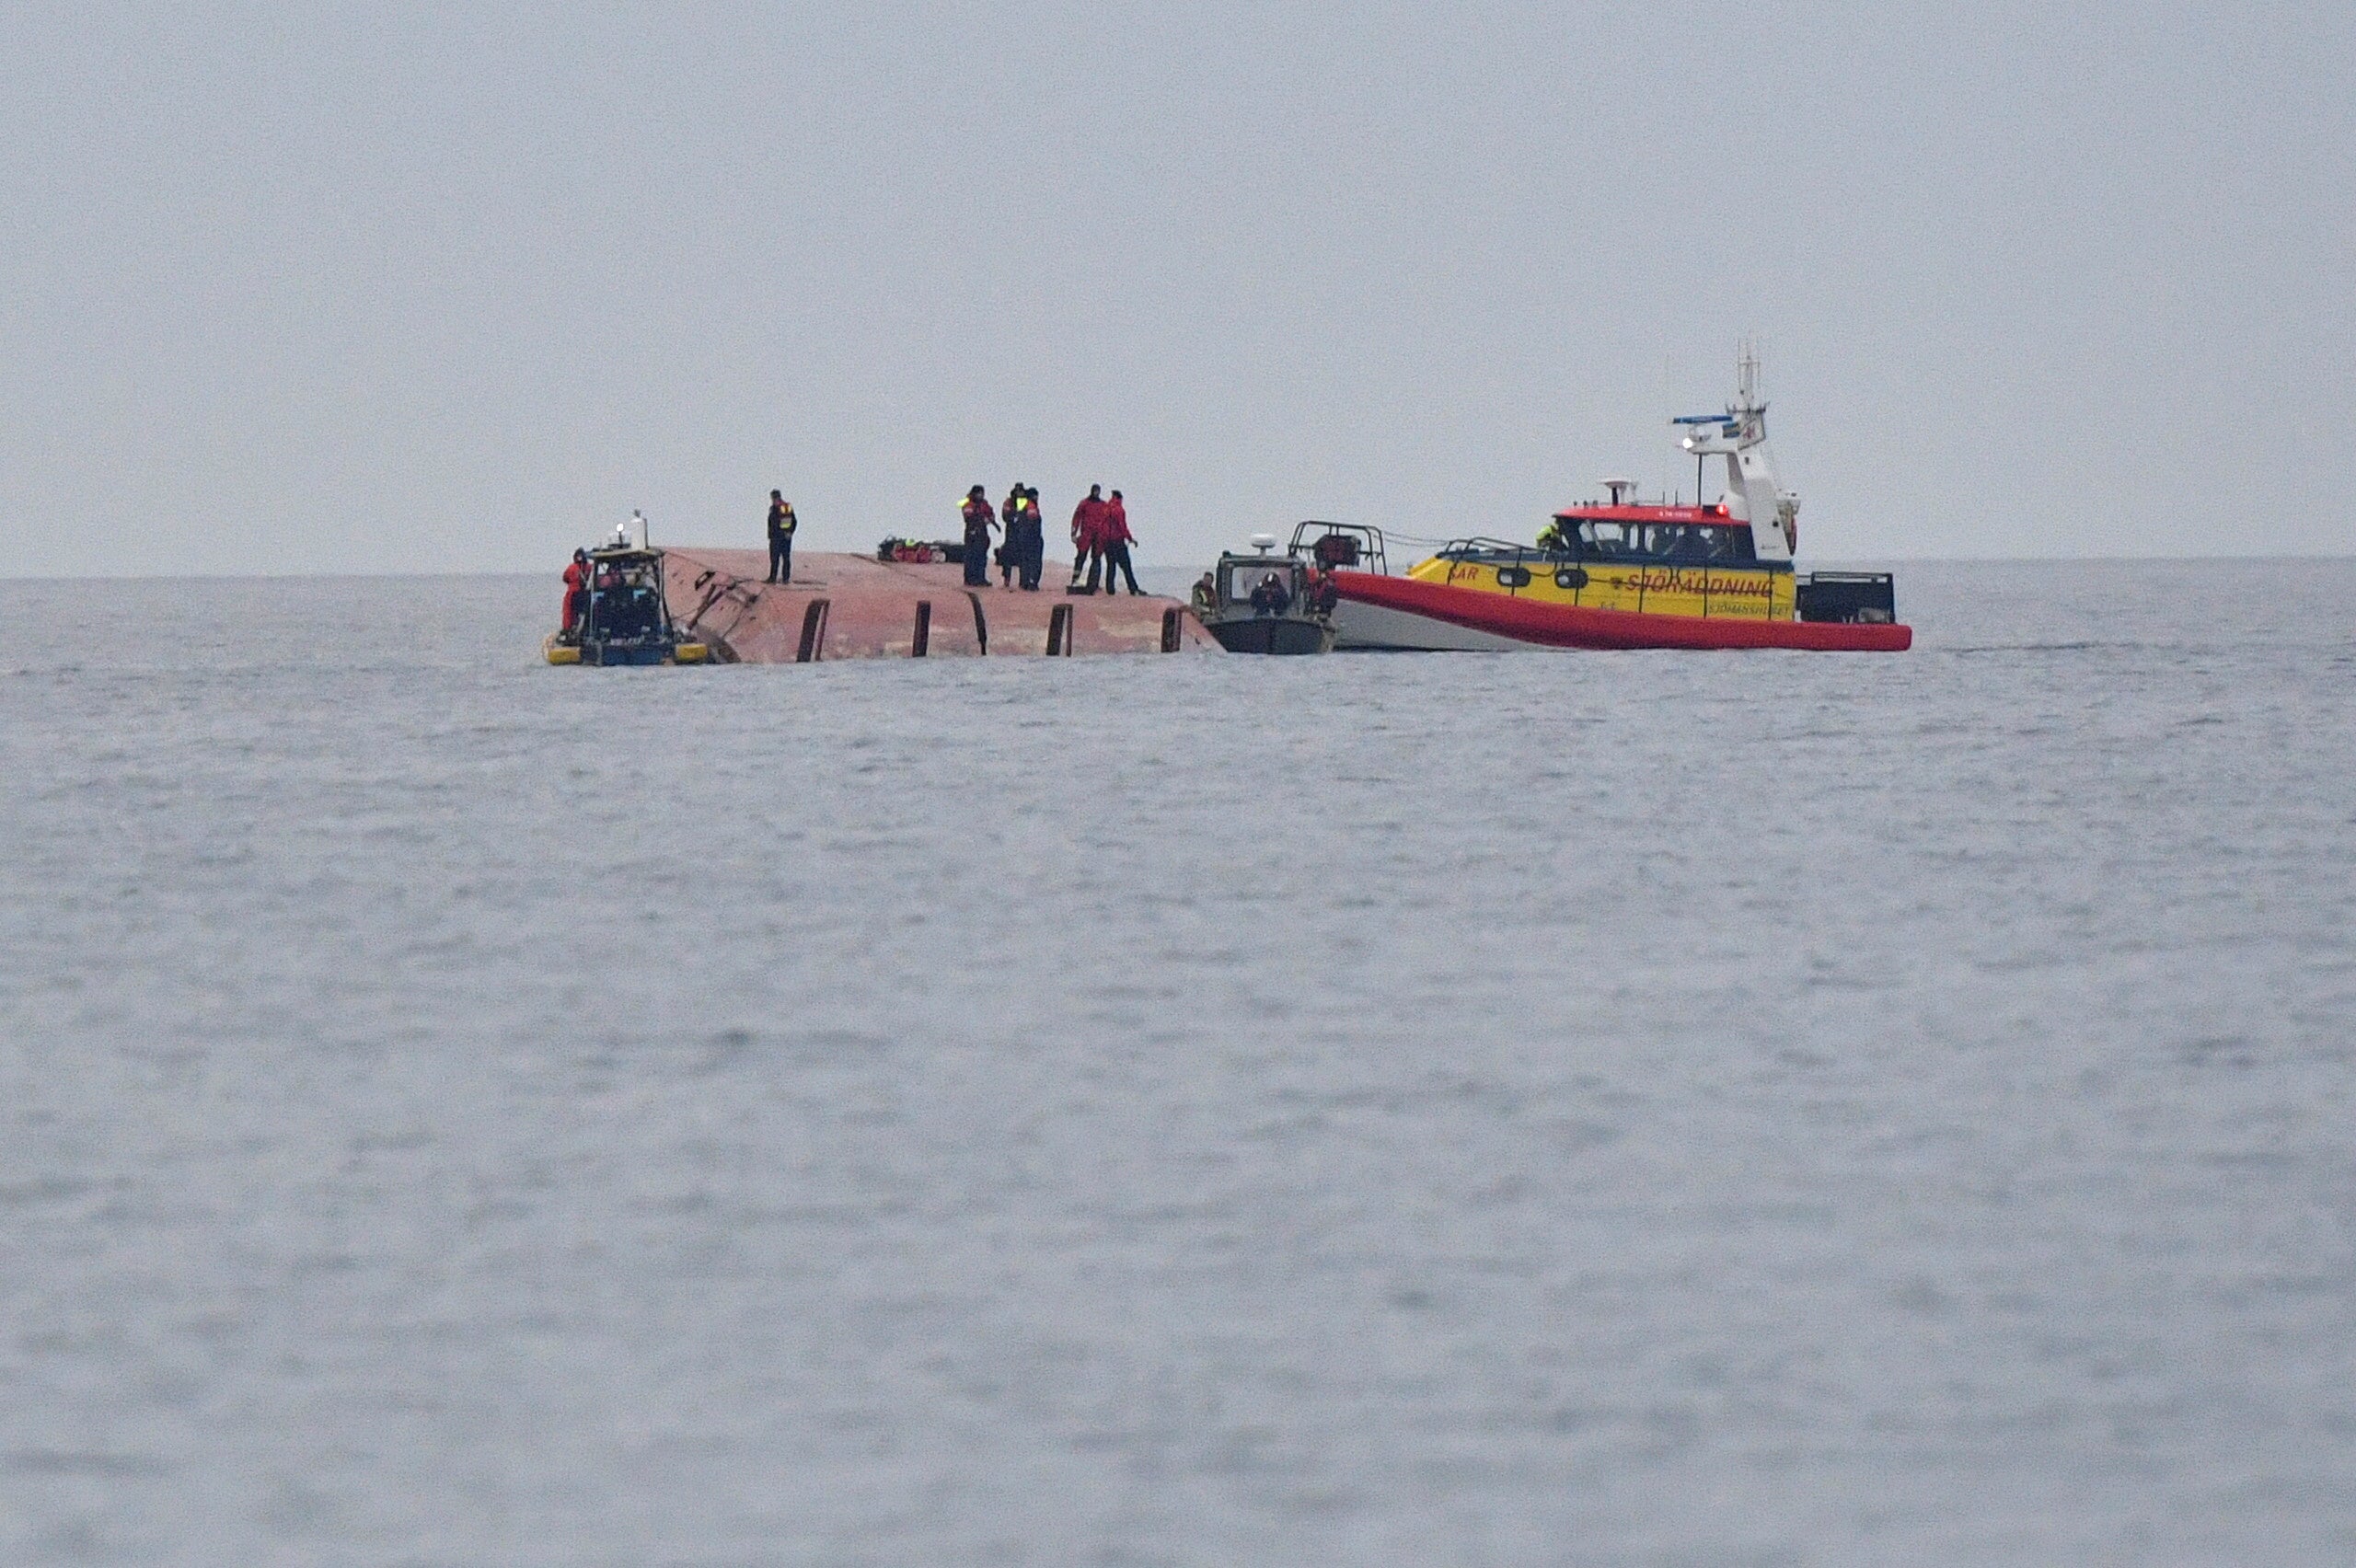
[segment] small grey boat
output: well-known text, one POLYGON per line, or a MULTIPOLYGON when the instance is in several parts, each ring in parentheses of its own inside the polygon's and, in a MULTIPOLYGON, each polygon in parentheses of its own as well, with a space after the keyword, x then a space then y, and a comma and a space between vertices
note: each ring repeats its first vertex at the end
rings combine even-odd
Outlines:
POLYGON ((1297 552, 1276 552, 1274 536, 1262 534, 1251 537, 1252 553, 1226 552, 1194 587, 1193 608, 1206 629, 1230 652, 1263 654, 1316 654, 1331 651, 1334 637, 1321 581, 1297 552))

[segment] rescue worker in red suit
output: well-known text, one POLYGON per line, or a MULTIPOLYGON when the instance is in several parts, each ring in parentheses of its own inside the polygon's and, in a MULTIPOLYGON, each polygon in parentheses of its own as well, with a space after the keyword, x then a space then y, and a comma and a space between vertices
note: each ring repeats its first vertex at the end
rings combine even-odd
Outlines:
POLYGON ((1143 594, 1135 577, 1128 547, 1135 540, 1126 522, 1126 512, 1121 491, 1114 490, 1104 505, 1100 520, 1100 538, 1104 559, 1104 591, 1108 595, 1116 592, 1115 571, 1125 576, 1132 597, 1143 594))
POLYGON ((1078 504, 1072 518, 1071 536, 1076 550, 1071 583, 1068 591, 1095 593, 1102 557, 1101 529, 1105 503, 1102 497, 1102 485, 1091 485, 1088 496, 1078 504), (1083 569, 1087 571, 1085 588, 1081 582, 1083 569))
POLYGON ((566 589, 563 605, 562 637, 571 638, 575 632, 586 604, 591 568, 585 550, 576 549, 572 561, 562 574, 566 589))

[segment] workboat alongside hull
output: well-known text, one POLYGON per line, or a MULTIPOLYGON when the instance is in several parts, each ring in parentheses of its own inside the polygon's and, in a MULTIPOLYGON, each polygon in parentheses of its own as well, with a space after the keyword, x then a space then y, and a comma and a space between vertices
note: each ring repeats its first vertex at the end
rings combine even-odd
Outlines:
POLYGON ((1295 531, 1295 548, 1276 554, 1274 535, 1254 535, 1251 553, 1223 552, 1213 569, 1199 579, 1193 591, 1193 611, 1210 636, 1229 652, 1262 655, 1318 655, 1333 651, 1335 637, 1321 597, 1313 589, 1311 561, 1298 548, 1315 525, 1306 524, 1295 531))
POLYGON ((1816 651, 1901 651, 1911 648, 1911 628, 1903 625, 1658 614, 1570 605, 1403 577, 1337 570, 1330 577, 1338 600, 1333 615, 1339 650, 1511 651, 1555 649, 1784 649, 1816 651))
POLYGON ((664 589, 664 552, 628 542, 627 531, 618 531, 614 540, 599 550, 576 552, 576 564, 569 574, 565 625, 543 641, 544 658, 552 665, 643 666, 704 663, 710 657, 709 646, 682 636, 670 613, 664 589))
POLYGON ((1205 628, 1228 652, 1269 655, 1314 655, 1330 651, 1334 644, 1333 628, 1325 622, 1312 618, 1261 617, 1207 620, 1205 628))

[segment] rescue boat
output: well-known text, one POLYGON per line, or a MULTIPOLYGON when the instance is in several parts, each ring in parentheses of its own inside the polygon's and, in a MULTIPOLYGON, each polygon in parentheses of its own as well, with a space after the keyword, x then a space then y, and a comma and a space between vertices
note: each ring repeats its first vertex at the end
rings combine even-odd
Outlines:
POLYGON ((664 589, 664 552, 641 542, 633 546, 626 529, 619 527, 606 547, 585 552, 585 580, 562 628, 544 640, 544 656, 551 665, 631 665, 691 664, 710 662, 710 647, 681 634, 670 612, 664 589))
POLYGON ((1738 398, 1722 415, 1688 416, 1673 422, 1700 470, 1712 456, 1724 458, 1728 486, 1716 502, 1692 505, 1635 503, 1630 479, 1604 480, 1610 499, 1558 511, 1532 546, 1478 536, 1453 540, 1399 577, 1388 574, 1377 530, 1351 563, 1330 571, 1337 650, 1496 651, 1555 649, 1782 649, 1895 652, 1911 648, 1912 629, 1896 619, 1893 575, 1886 572, 1795 571, 1799 497, 1778 485, 1766 440, 1765 405, 1757 398, 1757 360, 1746 351, 1739 363, 1738 398))

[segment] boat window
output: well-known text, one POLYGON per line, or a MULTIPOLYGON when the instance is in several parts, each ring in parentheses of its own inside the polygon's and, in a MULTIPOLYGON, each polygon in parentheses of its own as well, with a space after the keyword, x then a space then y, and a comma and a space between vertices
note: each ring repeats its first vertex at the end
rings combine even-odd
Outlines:
POLYGON ((1645 554, 1653 559, 1676 561, 1698 561, 1711 559, 1713 542, 1707 537, 1716 530, 1694 525, 1649 525, 1645 527, 1645 554))
POLYGON ((1642 553, 1640 525, 1619 523, 1587 520, 1577 524, 1577 538, 1584 553, 1606 559, 1611 559, 1642 553))
POLYGON ((1750 536, 1748 528, 1697 525, 1684 526, 1681 537, 1672 545, 1669 553, 1672 559, 1718 561, 1754 559, 1749 548, 1750 536))
POLYGON ((1679 562, 1748 561, 1756 559, 1750 529, 1744 526, 1690 524, 1582 521, 1576 526, 1581 556, 1605 559, 1624 559, 1679 562))
POLYGON ((1227 596, 1230 601, 1248 602, 1253 593, 1272 571, 1289 594, 1297 594, 1298 586, 1288 562, 1238 563, 1230 568, 1227 596))

